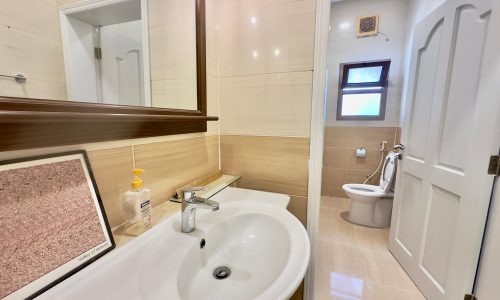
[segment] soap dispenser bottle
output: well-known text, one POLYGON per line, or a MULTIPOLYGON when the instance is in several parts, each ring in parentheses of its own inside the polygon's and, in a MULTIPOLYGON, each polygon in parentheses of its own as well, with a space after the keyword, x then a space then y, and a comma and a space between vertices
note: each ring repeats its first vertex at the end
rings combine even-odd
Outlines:
POLYGON ((136 236, 140 234, 151 227, 152 223, 152 212, 150 198, 151 194, 151 190, 144 187, 143 180, 139 177, 145 171, 142 169, 134 169, 133 172, 134 178, 130 185, 132 189, 126 192, 123 196, 123 208, 125 215, 127 226, 126 233, 136 236))

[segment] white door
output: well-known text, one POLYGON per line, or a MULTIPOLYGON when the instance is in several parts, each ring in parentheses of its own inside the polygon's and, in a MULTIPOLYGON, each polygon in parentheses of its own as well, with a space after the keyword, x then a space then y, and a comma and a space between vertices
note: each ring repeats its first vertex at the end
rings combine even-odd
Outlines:
POLYGON ((494 178, 486 173, 490 155, 498 153, 500 138, 496 126, 500 113, 500 78, 492 76, 500 69, 498 22, 500 12, 497 0, 448 0, 417 25, 414 32, 405 118, 402 135, 402 142, 406 147, 398 170, 389 249, 428 299, 463 299, 464 294, 472 290, 490 197, 494 178))
POLYGON ((103 103, 140 106, 144 105, 144 78, 143 69, 142 24, 141 20, 127 22, 100 27, 100 40, 102 52, 100 81, 102 90, 102 97, 103 103))

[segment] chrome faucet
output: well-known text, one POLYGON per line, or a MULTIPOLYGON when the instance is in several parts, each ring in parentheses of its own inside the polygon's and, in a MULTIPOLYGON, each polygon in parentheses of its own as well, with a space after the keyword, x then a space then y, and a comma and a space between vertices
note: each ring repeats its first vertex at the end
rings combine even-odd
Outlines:
POLYGON ((187 187, 182 189, 183 195, 181 205, 182 203, 182 232, 187 233, 193 232, 195 228, 195 215, 196 209, 200 208, 205 209, 210 209, 213 211, 219 210, 219 204, 218 202, 202 198, 196 196, 195 193, 197 191, 206 190, 201 187, 187 187))

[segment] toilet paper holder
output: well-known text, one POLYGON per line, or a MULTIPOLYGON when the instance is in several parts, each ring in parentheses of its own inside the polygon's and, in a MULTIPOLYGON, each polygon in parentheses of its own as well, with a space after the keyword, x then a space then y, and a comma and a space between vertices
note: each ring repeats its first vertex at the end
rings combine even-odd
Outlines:
POLYGON ((362 147, 358 148, 356 150, 356 157, 362 158, 366 157, 366 149, 365 149, 362 147))

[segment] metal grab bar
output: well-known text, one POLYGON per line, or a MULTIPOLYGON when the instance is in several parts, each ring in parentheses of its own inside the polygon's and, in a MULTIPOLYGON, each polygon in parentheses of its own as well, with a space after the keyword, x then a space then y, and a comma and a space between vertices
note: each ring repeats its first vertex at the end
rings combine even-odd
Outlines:
POLYGON ((0 75, 0 77, 12 78, 18 83, 22 83, 26 82, 27 78, 23 75, 22 74, 18 74, 14 76, 12 75, 0 75))

